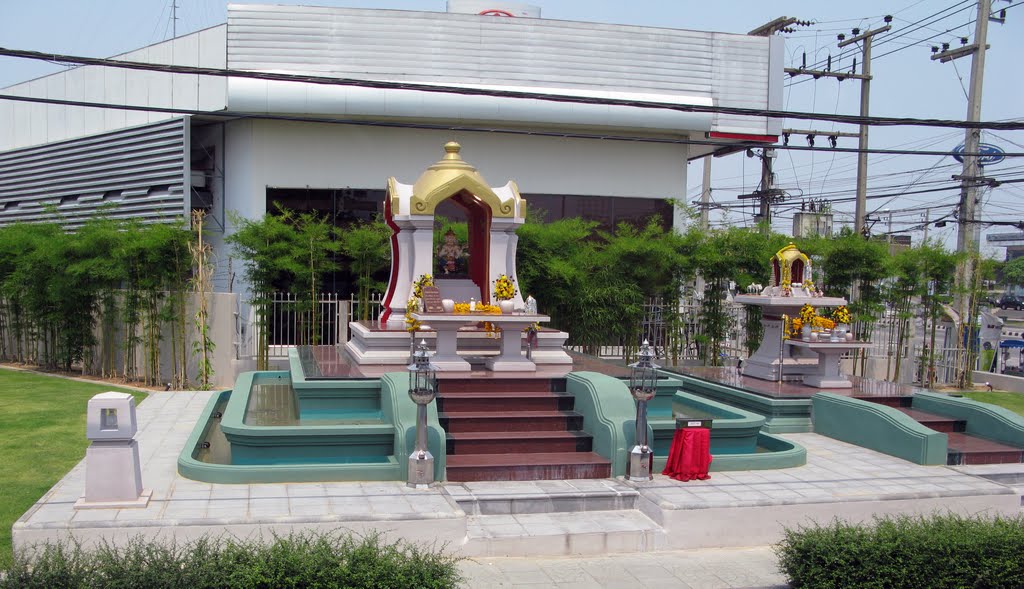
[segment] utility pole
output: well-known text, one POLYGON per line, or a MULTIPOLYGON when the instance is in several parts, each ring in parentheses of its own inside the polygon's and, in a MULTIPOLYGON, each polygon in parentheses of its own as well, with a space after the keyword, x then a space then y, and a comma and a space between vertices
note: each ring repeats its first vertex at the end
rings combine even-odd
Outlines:
POLYGON ((178 6, 177 4, 177 0, 172 0, 172 38, 177 38, 176 30, 176 26, 178 18, 177 15, 177 10, 178 6))
MULTIPOLYGON (((892 16, 886 15, 884 19, 885 25, 878 29, 870 30, 860 33, 859 29, 853 29, 853 37, 847 40, 843 34, 838 35, 839 42, 837 47, 842 48, 860 42, 862 55, 862 69, 860 101, 860 117, 869 117, 871 70, 871 51, 872 39, 875 35, 889 31, 891 27, 892 16)), ((863 233, 866 211, 866 192, 868 155, 866 151, 868 147, 868 126, 862 122, 859 129, 857 174, 855 220, 854 231, 859 234, 863 233)))
MULTIPOLYGON (((763 148, 757 156, 761 159, 762 165, 761 181, 757 190, 750 194, 737 196, 739 199, 760 198, 759 216, 762 232, 766 234, 770 233, 771 220, 770 211, 770 206, 773 200, 783 195, 783 191, 771 188, 775 177, 772 171, 772 161, 776 156, 775 150, 770 148, 763 148)), ((769 37, 779 32, 794 32, 793 25, 808 26, 814 23, 810 21, 803 21, 796 18, 783 16, 750 31, 747 35, 769 37)), ((751 149, 747 149, 747 157, 755 157, 755 152, 751 149)))
POLYGON ((711 167, 713 156, 708 155, 704 157, 701 199, 700 210, 700 227, 701 231, 706 232, 709 228, 709 212, 711 189, 711 167))
MULTIPOLYGON (((976 220, 977 188, 986 179, 982 178, 977 155, 980 142, 980 129, 969 129, 965 133, 962 174, 958 178, 961 182, 961 197, 959 206, 957 246, 958 252, 967 254, 960 263, 956 277, 957 288, 956 308, 961 324, 961 335, 958 339, 958 348, 964 345, 964 331, 969 323, 973 324, 973 311, 969 291, 974 284, 975 262, 974 256, 980 247, 980 228, 976 220)), ((980 120, 988 25, 991 12, 991 0, 979 0, 978 3, 974 44, 967 44, 967 38, 961 38, 962 46, 951 50, 948 43, 943 45, 943 51, 933 46, 931 59, 945 63, 964 56, 972 55, 971 82, 968 98, 967 120, 974 123, 980 120)), ((971 360, 968 353, 958 379, 961 386, 970 384, 971 360)))
POLYGON ((757 190, 751 193, 737 196, 738 199, 745 199, 756 198, 760 200, 760 204, 758 217, 761 224, 761 231, 766 234, 770 232, 771 221, 770 208, 771 203, 785 194, 782 190, 773 188, 774 176, 771 165, 776 157, 776 151, 772 148, 762 148, 759 153, 747 148, 747 157, 757 157, 761 160, 762 166, 761 181, 757 190))

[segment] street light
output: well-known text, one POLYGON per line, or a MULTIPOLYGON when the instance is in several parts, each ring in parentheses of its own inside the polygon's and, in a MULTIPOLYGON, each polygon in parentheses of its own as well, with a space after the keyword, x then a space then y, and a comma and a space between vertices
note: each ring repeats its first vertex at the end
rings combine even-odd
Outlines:
POLYGON ((406 368, 410 373, 410 387, 408 393, 413 402, 417 404, 416 439, 415 450, 409 455, 407 483, 411 488, 425 489, 434 483, 434 459, 427 447, 427 406, 435 399, 437 391, 436 366, 431 363, 425 340, 421 340, 420 344, 413 355, 413 363, 406 368))
POLYGON ((653 478, 651 471, 653 454, 648 444, 647 433, 647 403, 655 396, 658 366, 652 363, 653 355, 648 341, 645 339, 640 349, 638 361, 629 365, 631 371, 629 387, 632 395, 637 403, 635 444, 630 453, 627 465, 626 480, 649 480, 653 478))

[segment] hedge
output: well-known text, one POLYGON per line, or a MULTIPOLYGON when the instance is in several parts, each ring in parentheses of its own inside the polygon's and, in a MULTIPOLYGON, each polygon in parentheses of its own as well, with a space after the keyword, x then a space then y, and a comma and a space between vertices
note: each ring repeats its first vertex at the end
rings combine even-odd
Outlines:
POLYGON ((289 536, 275 536, 270 542, 244 541, 226 537, 181 543, 158 543, 136 537, 120 548, 107 542, 89 550, 72 543, 44 544, 16 555, 13 566, 0 574, 0 588, 102 588, 106 589, 221 588, 423 588, 438 589, 456 587, 462 580, 457 565, 460 559, 441 550, 428 550, 406 542, 386 543, 378 532, 359 537, 346 534, 297 533, 289 536))
POLYGON ((872 525, 851 524, 838 521, 826 526, 817 525, 786 531, 784 540, 775 548, 781 570, 793 588, 827 589, 832 588, 1011 588, 1024 587, 1024 516, 1005 518, 966 517, 952 514, 925 517, 905 516, 890 518, 876 518, 872 525))

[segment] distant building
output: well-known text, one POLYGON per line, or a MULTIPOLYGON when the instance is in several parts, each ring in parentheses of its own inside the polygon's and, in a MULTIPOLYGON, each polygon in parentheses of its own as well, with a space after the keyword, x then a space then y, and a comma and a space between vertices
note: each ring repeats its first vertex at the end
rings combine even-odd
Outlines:
MULTIPOLYGON (((339 225, 380 212, 388 176, 412 181, 450 139, 461 142, 466 159, 489 174, 494 185, 515 178, 532 211, 545 210, 548 220, 579 215, 608 225, 658 216, 666 226, 684 223, 667 199, 685 199, 688 160, 730 150, 737 140, 770 145, 778 138, 781 122, 761 117, 478 95, 476 91, 512 91, 686 105, 779 109, 782 105, 784 43, 781 38, 570 21, 448 13, 293 6, 231 4, 226 23, 115 57, 139 62, 465 88, 465 93, 441 93, 403 89, 133 70, 100 66, 79 67, 6 88, 4 93, 47 99, 177 109, 176 113, 0 101, 0 213, 0 224, 59 218, 72 228, 103 209, 108 216, 181 224, 193 208, 208 210, 216 253, 222 264, 230 254, 221 243, 234 229, 233 214, 256 219, 276 205, 325 212, 339 225), (712 141, 717 145, 687 145, 679 140, 712 141)), ((230 276, 218 271, 218 288, 226 290, 230 276)))
POLYGON ((986 241, 994 246, 1006 248, 1006 253, 1005 260, 1008 261, 1019 257, 1024 256, 1024 231, 1009 233, 990 233, 986 235, 986 241))
POLYGON ((799 212, 794 214, 793 221, 793 238, 800 238, 818 236, 831 236, 833 231, 833 216, 831 212, 799 212))

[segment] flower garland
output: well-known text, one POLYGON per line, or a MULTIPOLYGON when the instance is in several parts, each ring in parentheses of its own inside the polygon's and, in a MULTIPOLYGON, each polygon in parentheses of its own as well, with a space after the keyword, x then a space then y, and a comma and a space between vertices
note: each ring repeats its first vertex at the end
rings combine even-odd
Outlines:
POLYGON ((421 322, 412 317, 412 313, 419 312, 419 299, 414 297, 408 300, 405 317, 406 330, 411 333, 418 331, 422 326, 421 322))
MULTIPOLYGON (((498 306, 479 303, 476 303, 474 314, 489 314, 500 315, 501 311, 498 306)), ((459 303, 455 303, 453 313, 458 314, 470 314, 470 304, 465 302, 461 302, 459 303)))
POLYGON ((803 325, 803 321, 798 317, 795 317, 790 320, 787 318, 789 324, 787 329, 785 331, 787 339, 800 339, 803 325))
POLYGON ((516 287, 513 279, 502 273, 494 282, 495 283, 493 296, 497 301, 509 300, 513 299, 516 293, 516 287))
POLYGON ((831 315, 833 320, 837 323, 842 324, 851 324, 851 315, 847 307, 843 305, 841 305, 834 310, 831 315))
POLYGON ((830 330, 835 327, 835 322, 832 320, 821 316, 817 316, 813 318, 812 326, 816 328, 830 330))
POLYGON ((413 284, 413 296, 416 298, 422 298, 422 289, 426 286, 433 286, 433 279, 432 275, 428 273, 419 276, 413 284))

